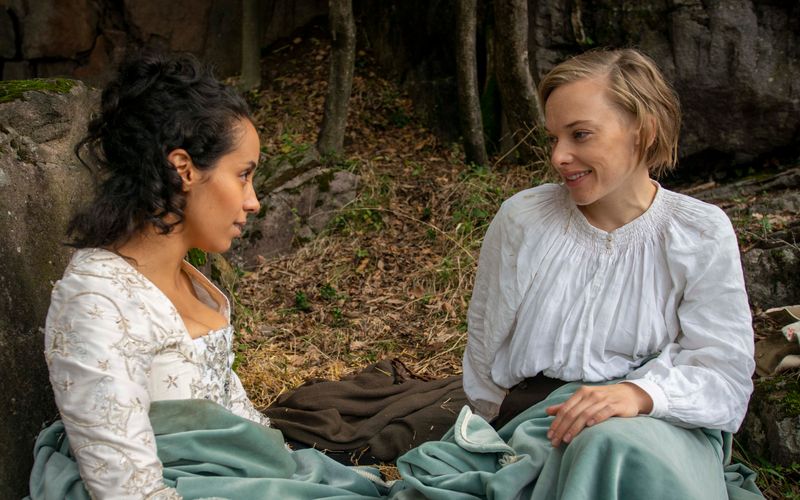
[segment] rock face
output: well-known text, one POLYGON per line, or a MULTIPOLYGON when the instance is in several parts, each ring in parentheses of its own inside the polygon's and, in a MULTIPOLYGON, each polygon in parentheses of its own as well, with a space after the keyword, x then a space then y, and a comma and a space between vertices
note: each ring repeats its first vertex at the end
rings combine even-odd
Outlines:
POLYGON ((277 168, 256 190, 268 194, 261 200, 262 210, 251 224, 242 242, 233 251, 250 266, 258 263, 259 259, 271 257, 290 252, 296 243, 309 240, 322 231, 338 210, 355 198, 359 177, 349 172, 333 170, 320 166, 315 154, 311 153, 296 164, 285 163, 277 168))
POLYGON ((67 93, 27 92, 18 100, 0 104, 0 232, 3 236, 0 240, 0 378, 4 382, 0 395, 0 450, 0 498, 17 498, 26 495, 34 440, 41 427, 57 416, 43 356, 43 327, 53 282, 60 277, 71 253, 63 244, 65 227, 73 209, 91 190, 92 183, 88 171, 77 162, 71 150, 85 131, 90 110, 96 107, 98 94, 77 81, 67 93))
MULTIPOLYGON (((800 303, 800 282, 797 278, 800 274, 800 224, 796 221, 779 231, 766 231, 758 236, 756 246, 748 245, 742 256, 742 261, 750 304, 763 310, 770 308, 800 303)), ((743 216, 750 217, 756 214, 762 217, 772 214, 781 217, 787 217, 800 211, 800 167, 795 167, 771 176, 761 175, 722 185, 694 194, 697 198, 712 203, 728 205, 728 215, 735 221, 743 216), (741 203, 729 203, 734 199, 748 200, 746 207, 740 208, 741 203)))
POLYGON ((39 0, 35 2, 15 2, 17 15, 21 22, 21 42, 22 58, 33 59, 47 57, 74 58, 77 54, 91 50, 94 43, 99 17, 99 12, 95 3, 89 0, 39 0))
POLYGON ((773 463, 789 467, 800 462, 800 386, 795 373, 757 380, 755 386, 755 391, 751 399, 746 418, 737 436, 749 453, 765 458, 773 463))
MULTIPOLYGON (((106 82, 129 46, 151 45, 175 51, 189 51, 214 65, 221 76, 229 76, 239 72, 241 59, 241 3, 222 0, 176 0, 172 1, 150 0, 7 0, 0 3, 0 65, 3 80, 53 76, 76 77, 98 85, 106 82)), ((290 34, 314 18, 327 13, 327 2, 320 0, 267 0, 261 2, 262 14, 260 21, 264 46, 290 34)))
POLYGON ((783 245, 775 248, 765 249, 753 249, 743 254, 742 258, 748 295, 751 305, 765 310, 769 308, 800 303, 800 284, 797 279, 800 274, 800 248, 794 245, 783 245))

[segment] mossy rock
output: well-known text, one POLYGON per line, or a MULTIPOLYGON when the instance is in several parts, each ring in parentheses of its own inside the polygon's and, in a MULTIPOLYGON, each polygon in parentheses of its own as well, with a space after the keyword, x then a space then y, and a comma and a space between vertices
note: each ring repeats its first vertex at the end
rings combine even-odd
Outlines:
POLYGON ((755 382, 755 389, 751 399, 746 418, 737 437, 748 452, 766 459, 770 462, 780 465, 789 466, 794 463, 800 463, 800 374, 794 372, 760 379, 755 382))
POLYGON ((74 80, 59 78, 49 78, 47 79, 14 80, 0 81, 0 103, 13 101, 22 97, 25 92, 35 91, 42 92, 48 91, 62 94, 67 93, 77 84, 74 80))
POLYGON ((774 405, 778 418, 793 418, 800 417, 800 373, 762 378, 756 382, 754 397, 762 398, 764 402, 767 402, 774 405))

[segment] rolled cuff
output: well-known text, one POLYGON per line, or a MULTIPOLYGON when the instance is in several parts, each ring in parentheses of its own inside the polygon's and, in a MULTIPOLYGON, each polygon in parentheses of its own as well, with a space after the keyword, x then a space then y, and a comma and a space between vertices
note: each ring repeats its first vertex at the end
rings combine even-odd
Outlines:
POLYGON ((630 383, 636 385, 646 392, 651 397, 653 404, 651 412, 646 415, 648 416, 658 418, 663 418, 668 415, 668 402, 665 392, 654 382, 647 379, 635 379, 631 380, 625 380, 621 383, 630 383))

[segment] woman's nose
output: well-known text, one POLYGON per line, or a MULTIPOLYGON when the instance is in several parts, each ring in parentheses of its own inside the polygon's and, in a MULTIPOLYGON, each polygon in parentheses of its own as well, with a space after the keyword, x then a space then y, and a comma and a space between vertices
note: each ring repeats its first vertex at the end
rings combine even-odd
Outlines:
POLYGON ((565 144, 561 142, 555 142, 551 147, 551 161, 554 166, 556 166, 568 164, 571 160, 571 154, 565 144))
POLYGON ((252 213, 257 213, 260 208, 260 203, 257 196, 252 183, 250 183, 247 194, 244 201, 243 207, 245 212, 252 213))

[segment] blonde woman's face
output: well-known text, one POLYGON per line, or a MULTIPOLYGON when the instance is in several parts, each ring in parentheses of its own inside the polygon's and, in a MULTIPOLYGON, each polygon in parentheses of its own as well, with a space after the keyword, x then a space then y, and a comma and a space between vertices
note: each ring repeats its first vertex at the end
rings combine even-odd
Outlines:
POLYGON ((551 146, 551 162, 576 204, 583 207, 589 207, 617 202, 636 194, 638 190, 653 189, 648 170, 639 159, 638 150, 639 133, 633 118, 625 115, 608 99, 606 83, 602 78, 579 80, 556 88, 547 99, 545 107, 546 126, 551 146))

